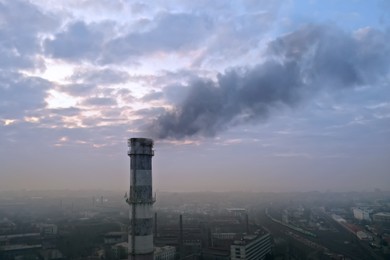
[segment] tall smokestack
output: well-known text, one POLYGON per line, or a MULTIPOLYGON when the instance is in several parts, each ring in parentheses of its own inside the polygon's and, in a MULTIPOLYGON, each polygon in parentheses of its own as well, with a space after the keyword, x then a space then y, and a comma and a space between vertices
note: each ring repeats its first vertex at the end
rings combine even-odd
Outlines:
POLYGON ((179 249, 180 259, 184 258, 184 245, 183 228, 183 223, 182 216, 180 213, 179 228, 179 249))
POLYGON ((247 234, 249 234, 249 218, 248 213, 246 213, 245 218, 245 229, 247 234))
POLYGON ((157 237, 158 236, 157 225, 158 224, 157 221, 157 212, 155 212, 154 219, 154 236, 157 237))
POLYGON ((154 248, 153 243, 153 204, 155 201, 152 195, 152 156, 154 155, 153 146, 153 140, 144 138, 132 138, 128 140, 129 149, 128 154, 130 157, 130 189, 128 202, 130 206, 130 210, 129 215, 130 219, 129 234, 129 259, 134 260, 153 260, 153 252, 154 248))

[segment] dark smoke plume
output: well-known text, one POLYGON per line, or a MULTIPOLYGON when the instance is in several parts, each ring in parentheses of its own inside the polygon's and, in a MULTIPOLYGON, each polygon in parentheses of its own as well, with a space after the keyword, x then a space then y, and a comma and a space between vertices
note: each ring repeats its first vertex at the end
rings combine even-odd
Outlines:
POLYGON ((266 54, 266 61, 251 68, 233 68, 218 76, 216 81, 205 79, 197 80, 191 83, 189 94, 180 105, 160 115, 148 126, 148 130, 156 138, 163 138, 179 139, 196 135, 209 136, 214 136, 220 131, 232 125, 263 119, 267 117, 273 110, 285 106, 292 107, 322 88, 337 89, 376 84, 386 77, 389 71, 390 61, 390 31, 382 32, 367 28, 361 30, 350 35, 334 27, 322 26, 308 26, 304 28, 270 42, 266 54))

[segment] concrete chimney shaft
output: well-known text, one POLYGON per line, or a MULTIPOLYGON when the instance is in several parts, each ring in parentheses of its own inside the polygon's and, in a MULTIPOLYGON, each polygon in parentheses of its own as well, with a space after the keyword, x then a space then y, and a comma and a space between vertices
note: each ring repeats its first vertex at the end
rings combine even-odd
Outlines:
POLYGON ((145 138, 130 138, 128 142, 129 149, 128 154, 130 157, 130 188, 128 202, 130 209, 129 215, 130 219, 128 242, 129 246, 128 250, 129 254, 129 259, 136 260, 152 260, 154 248, 153 241, 153 204, 155 201, 152 190, 152 156, 154 155, 153 146, 153 140, 145 138))

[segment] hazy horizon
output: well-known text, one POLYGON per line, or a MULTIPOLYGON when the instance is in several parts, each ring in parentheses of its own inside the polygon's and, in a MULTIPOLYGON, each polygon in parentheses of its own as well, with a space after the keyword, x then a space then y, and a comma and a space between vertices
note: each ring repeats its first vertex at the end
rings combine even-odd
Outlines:
POLYGON ((146 1, 76 1, 19 0, 0 2, 0 190, 115 190, 125 192, 129 187, 130 160, 127 154, 127 139, 133 137, 149 137, 155 139, 153 163, 153 190, 174 192, 217 191, 285 192, 290 191, 369 191, 390 189, 390 4, 386 1, 314 1, 310 0, 272 1, 156 1, 152 4, 146 1))

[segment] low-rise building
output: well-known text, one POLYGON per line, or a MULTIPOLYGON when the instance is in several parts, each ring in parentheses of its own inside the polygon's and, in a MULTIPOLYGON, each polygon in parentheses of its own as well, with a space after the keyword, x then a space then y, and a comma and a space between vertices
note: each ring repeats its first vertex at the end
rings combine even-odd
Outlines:
POLYGON ((154 260, 175 260, 176 248, 172 246, 165 246, 163 247, 155 247, 154 254, 154 260))
POLYGON ((234 241, 230 248, 231 248, 231 260, 258 260, 265 259, 266 255, 271 254, 271 239, 270 234, 266 232, 261 232, 263 233, 258 233, 254 235, 247 235, 243 237, 239 240, 234 241))
POLYGON ((109 245, 116 244, 123 242, 124 242, 127 240, 127 236, 126 232, 109 232, 104 235, 104 243, 109 245))
POLYGON ((373 217, 374 222, 380 223, 383 224, 390 225, 390 212, 381 212, 374 214, 373 217))
POLYGON ((362 231, 358 231, 357 230, 356 235, 360 240, 372 240, 372 236, 367 233, 368 232, 362 231))
POLYGON ((44 236, 51 236, 56 235, 58 234, 58 230, 57 225, 53 224, 39 224, 40 233, 44 236))
POLYGON ((370 214, 373 211, 367 208, 352 208, 353 214, 355 219, 362 220, 371 221, 370 214))
POLYGON ((128 255, 128 243, 126 242, 120 242, 122 243, 118 243, 112 246, 111 247, 112 253, 112 257, 115 259, 125 259, 128 255))

